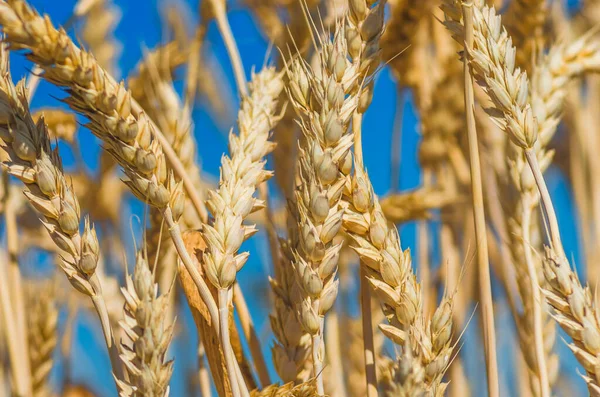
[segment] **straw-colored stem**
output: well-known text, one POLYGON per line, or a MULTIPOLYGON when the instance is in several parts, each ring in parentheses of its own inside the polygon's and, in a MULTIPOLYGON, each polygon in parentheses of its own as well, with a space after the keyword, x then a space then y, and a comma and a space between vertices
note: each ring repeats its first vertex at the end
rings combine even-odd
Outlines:
MULTIPOLYGON (((106 302, 101 294, 98 294, 91 297, 92 302, 100 321, 104 336, 105 341, 113 371, 115 375, 118 379, 122 379, 122 370, 121 361, 119 358, 119 353, 114 338, 114 333, 110 324, 106 302)), ((91 276, 90 281, 96 279, 98 285, 100 284, 96 274, 91 276)))
POLYGON ((542 299, 540 291, 540 286, 537 275, 537 271, 534 264, 531 249, 531 243, 529 238, 531 217, 531 206, 529 202, 523 202, 522 225, 523 245, 524 255, 531 286, 533 315, 534 319, 534 333, 535 353, 537 364, 537 375, 539 382, 539 389, 542 397, 550 397, 550 391, 544 346, 542 311, 542 299))
POLYGON ((188 108, 193 108, 193 106, 198 88, 198 83, 202 46, 204 39, 206 28, 200 21, 200 25, 197 28, 194 36, 190 44, 190 54, 188 58, 188 66, 186 75, 184 93, 185 93, 184 97, 185 103, 188 108))
POLYGON ((225 1, 219 0, 210 0, 211 2, 219 30, 224 42, 234 73, 234 75, 240 96, 247 96, 248 92, 246 76, 244 70, 243 65, 235 39, 232 33, 230 25, 227 18, 225 7, 225 1))
MULTIPOLYGON (((496 339, 494 325, 493 301, 491 287, 485 218, 484 209, 478 142, 474 113, 474 102, 473 83, 467 58, 465 56, 464 67, 465 99, 465 106, 471 174, 472 199, 474 214, 477 249, 477 257, 481 305, 487 373, 488 393, 489 397, 499 397, 499 392, 497 362, 496 355, 496 339)), ((465 29, 465 49, 472 48, 473 42, 473 2, 463 2, 462 6, 465 29)))
POLYGON ((233 293, 234 304, 237 310, 243 332, 249 347, 259 379, 263 387, 267 387, 271 382, 265 360, 262 351, 260 342, 247 305, 240 286, 236 283, 234 286, 233 293))
POLYGON ((199 340, 198 347, 198 364, 199 372, 198 370, 200 392, 202 397, 212 397, 211 384, 209 370, 206 364, 205 358, 206 354, 204 346, 201 340, 199 340))
POLYGON ((27 91, 27 98, 30 103, 38 87, 41 80, 41 75, 43 74, 43 70, 40 66, 35 64, 26 83, 27 91))
POLYGON ((365 363, 365 371, 367 386, 367 397, 377 397, 377 383, 375 359, 375 352, 372 317, 370 286, 369 286, 365 269, 365 265, 360 265, 360 282, 361 304, 363 339, 363 351, 365 363))
POLYGON ((399 90, 396 101, 396 107, 393 126, 391 145, 390 152, 391 150, 391 170, 390 174, 391 192, 397 192, 400 187, 401 159, 401 151, 403 119, 403 110, 405 95, 403 90, 399 90))
POLYGON ((228 298, 227 300, 228 290, 226 289, 219 289, 218 294, 219 315, 221 343, 226 364, 227 373, 230 383, 233 397, 241 397, 237 374, 234 365, 233 361, 235 358, 230 339, 229 332, 229 326, 228 321, 229 317, 228 298))
POLYGON ((354 136, 354 155, 356 163, 362 168, 364 163, 363 161, 362 138, 362 121, 363 115, 358 112, 354 112, 352 119, 352 128, 354 136))
POLYGON ((8 352, 12 378, 13 390, 13 394, 17 397, 27 397, 32 395, 31 386, 31 375, 27 360, 28 354, 24 349, 24 345, 19 342, 18 330, 16 317, 10 295, 10 287, 4 263, 0 262, 0 313, 4 327, 5 341, 8 352))
MULTIPOLYGON (((435 288, 432 284, 431 266, 429 252, 430 243, 429 234, 429 223, 426 219, 422 219, 417 223, 418 259, 418 271, 422 290, 423 312, 428 316, 434 312, 437 300, 435 288)), ((423 181, 422 186, 429 189, 432 185, 432 171, 425 167, 422 172, 423 181)))
MULTIPOLYGON (((241 395, 241 397, 250 397, 250 393, 249 392, 245 382, 244 376, 241 371, 241 369, 239 363, 238 363, 235 355, 233 355, 232 360, 234 365, 234 369, 237 377, 237 385, 239 388, 241 395)), ((232 349, 232 354, 233 354, 233 350, 232 349)))
POLYGON ((348 397, 344 376, 343 354, 341 350, 340 341, 340 320, 336 310, 331 310, 325 319, 327 332, 324 334, 325 342, 327 349, 326 353, 331 370, 330 372, 330 388, 337 393, 333 394, 337 397, 348 397))
MULTIPOLYGON (((208 215, 205 204, 196 189, 193 182, 187 173, 186 169, 167 139, 155 123, 150 118, 150 122, 153 128, 155 137, 162 146, 162 150, 169 164, 177 176, 182 180, 185 191, 193 206, 201 220, 205 223, 208 219, 208 215)), ((138 118, 144 111, 143 109, 135 99, 131 98, 132 113, 138 118)))
POLYGON ((557 219, 549 192, 539 165, 536 155, 532 149, 526 149, 525 154, 527 161, 532 172, 541 197, 543 207, 546 213, 552 247, 552 248, 562 255, 564 256, 564 250, 563 248, 557 219))
POLYGON ((170 208, 166 207, 163 211, 163 215, 168 227, 170 235, 174 243, 176 249, 186 269, 189 273, 196 286, 201 297, 208 309, 213 320, 211 323, 215 329, 216 334, 219 334, 219 323, 217 320, 219 317, 217 305, 207 285, 195 266, 185 247, 179 226, 174 220, 170 208))
MULTIPOLYGON (((6 241, 8 257, 8 275, 10 295, 13 309, 15 313, 18 332, 19 343, 23 344, 23 351, 28 352, 28 340, 26 330, 26 317, 25 302, 20 268, 18 262, 18 232, 16 214, 10 195, 10 190, 7 177, 5 187, 7 185, 4 215, 5 219, 6 241)), ((26 369, 30 371, 30 363, 25 356, 26 369)))

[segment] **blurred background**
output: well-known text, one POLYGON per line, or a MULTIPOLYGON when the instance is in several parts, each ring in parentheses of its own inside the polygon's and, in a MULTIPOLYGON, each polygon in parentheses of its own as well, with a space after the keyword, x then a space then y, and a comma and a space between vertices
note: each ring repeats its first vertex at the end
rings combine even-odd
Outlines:
MULTIPOLYGON (((411 92, 404 90, 399 91, 389 70, 385 66, 376 78, 374 99, 364 119, 364 151, 365 163, 377 194, 383 196, 394 190, 405 191, 419 186, 422 178, 418 161, 419 117, 413 105, 411 92), (401 162, 392 161, 394 151, 400 155, 401 162)), ((104 45, 116 54, 113 72, 120 78, 126 78, 134 73, 145 52, 172 37, 174 27, 191 36, 199 19, 197 2, 193 0, 168 1, 156 0, 114 0, 104 21, 114 26, 114 38, 108 37, 104 45)), ((227 134, 235 123, 239 99, 235 90, 233 75, 224 45, 215 24, 210 22, 202 54, 211 72, 201 79, 211 79, 218 91, 213 93, 212 101, 201 89, 193 111, 194 127, 193 132, 198 146, 197 161, 201 166, 204 180, 218 181, 221 154, 227 151, 227 134)), ((109 370, 110 365, 95 314, 78 309, 70 342, 70 355, 77 358, 76 365, 67 365, 57 350, 52 378, 57 391, 66 378, 70 383, 86 385, 96 396, 113 396, 117 393, 109 370)), ((250 253, 250 258, 238 278, 249 304, 273 378, 277 376, 270 362, 271 333, 268 320, 270 291, 266 282, 271 266, 266 236, 261 232, 242 247, 250 253)), ((230 1, 228 15, 247 74, 267 63, 271 63, 278 54, 242 1, 230 1)), ((171 396, 199 395, 191 380, 197 368, 196 346, 197 334, 184 298, 179 300, 183 315, 177 319, 176 335, 171 354, 175 359, 175 368, 171 384, 171 396)), ((118 191, 123 194, 125 204, 119 207, 119 195, 114 195, 114 205, 120 213, 119 235, 124 248, 109 245, 112 258, 107 258, 107 270, 126 262, 131 272, 134 261, 134 247, 142 241, 147 210, 144 206, 123 189, 118 191)), ((567 252, 577 265, 582 261, 578 221, 571 194, 571 188, 559 167, 553 167, 547 172, 551 192, 555 202, 567 252)), ((75 138, 77 144, 59 143, 66 171, 75 168, 82 158, 86 172, 92 175, 98 172, 101 149, 98 140, 81 124, 75 138)), ((517 389, 511 381, 517 368, 512 365, 514 349, 502 348, 515 344, 513 323, 506 305, 497 305, 497 332, 499 339, 498 348, 502 381, 514 396, 517 389)), ((466 328, 462 348, 467 375, 472 383, 475 396, 485 390, 484 362, 479 332, 466 328)), ((42 250, 32 250, 19 260, 27 277, 42 278, 54 271, 53 258, 42 250)), ((31 5, 50 16, 55 24, 63 24, 71 19, 76 0, 30 0, 31 5)), ((559 340, 557 347, 565 361, 561 368, 561 381, 570 387, 582 387, 571 395, 585 394, 576 363, 567 352, 567 346, 559 340)), ((42 81, 32 101, 32 109, 66 107, 60 101, 65 95, 52 85, 42 81)), ((400 229, 403 247, 410 247, 414 254, 414 266, 418 266, 419 251, 415 243, 416 228, 414 222, 407 222, 400 229)), ((11 56, 11 68, 15 81, 28 75, 33 65, 14 52, 11 56)), ((86 44, 83 21, 77 21, 68 28, 70 36, 86 44)), ((64 337, 68 318, 63 307, 59 320, 60 334, 64 337)), ((283 207, 284 203, 271 180, 274 206, 283 207)), ((576 0, 570 0, 563 5, 571 13, 580 6, 576 0)), ((178 91, 183 90, 183 72, 174 79, 178 91)), ((477 310, 473 307, 471 324, 478 324, 477 310)), ((495 286, 494 293, 499 302, 502 298, 502 289, 495 286)), ((429 224, 430 230, 435 230, 437 223, 435 213, 429 224)), ((562 145, 560 132, 557 137, 557 145, 562 145)), ((469 268, 473 261, 467 258, 465 265, 469 268)), ((4 236, 3 223, 0 230, 4 236)))

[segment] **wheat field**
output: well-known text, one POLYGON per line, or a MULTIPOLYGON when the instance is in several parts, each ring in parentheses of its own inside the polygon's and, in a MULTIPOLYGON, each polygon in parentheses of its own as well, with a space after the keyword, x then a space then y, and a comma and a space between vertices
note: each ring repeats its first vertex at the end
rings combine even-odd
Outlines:
POLYGON ((175 396, 281 397, 600 396, 600 161, 600 34, 599 0, 129 0, 0 0, 0 397, 175 396))

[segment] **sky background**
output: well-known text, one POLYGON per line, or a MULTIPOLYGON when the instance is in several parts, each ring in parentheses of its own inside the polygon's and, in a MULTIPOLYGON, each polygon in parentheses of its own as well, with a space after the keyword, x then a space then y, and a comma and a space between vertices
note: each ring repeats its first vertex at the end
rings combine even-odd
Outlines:
MULTIPOLYGON (((390 148, 396 108, 400 106, 403 112, 400 186, 402 190, 414 188, 420 183, 420 170, 417 160, 417 146, 419 142, 419 124, 408 93, 399 96, 388 69, 384 68, 376 80, 374 100, 364 118, 364 152, 365 162, 377 194, 384 195, 390 191, 390 148)), ((119 61, 122 76, 127 76, 139 61, 144 47, 152 48, 160 42, 163 30, 159 10, 167 3, 155 0, 115 0, 122 10, 122 17, 115 34, 124 47, 119 61)), ((93 314, 81 311, 77 323, 73 355, 77 357, 77 365, 70 368, 68 376, 74 381, 88 385, 100 396, 115 396, 115 389, 109 371, 109 361, 93 314)), ((251 255, 239 278, 261 337, 264 352, 270 362, 270 334, 266 290, 256 287, 266 283, 266 275, 270 266, 265 237, 261 233, 247 242, 244 247, 251 255)), ((227 151, 226 133, 236 120, 213 120, 205 102, 200 102, 194 112, 195 134, 198 144, 198 160, 202 165, 202 170, 217 179, 221 154, 227 151)), ((262 66, 269 46, 254 22, 252 16, 238 4, 232 3, 229 18, 248 76, 253 68, 262 66)), ((550 190, 554 198, 567 252, 579 264, 582 257, 577 235, 577 218, 573 208, 569 187, 558 170, 551 168, 548 172, 550 190)), ((185 370, 194 370, 193 355, 177 354, 188 351, 196 342, 195 328, 188 313, 178 320, 178 337, 173 347, 173 353, 176 358, 172 387, 172 396, 188 395, 185 370)), ((206 48, 213 53, 227 79, 227 85, 223 87, 236 102, 231 106, 235 110, 238 105, 234 89, 233 77, 224 46, 215 25, 210 24, 206 48)), ((76 0, 30 0, 31 4, 41 12, 48 13, 56 25, 66 21, 72 12, 76 0)), ((500 362, 505 377, 510 376, 513 358, 501 348, 511 342, 509 313, 498 313, 504 321, 498 321, 500 362)), ((66 95, 43 81, 31 105, 33 109, 44 106, 62 106, 57 99, 66 95)), ((97 139, 83 128, 78 137, 90 170, 94 170, 100 148, 97 139)), ((468 373, 479 391, 484 387, 483 358, 481 354, 469 354, 470 359, 466 362, 468 373)), ((418 258, 414 223, 400 227, 403 246, 412 248, 414 258, 418 258)), ((13 76, 15 80, 26 75, 32 66, 21 55, 11 54, 13 76)), ((127 224, 137 216, 143 220, 143 206, 130 199, 131 204, 124 215, 127 224)), ((478 331, 472 325, 466 332, 464 350, 468 351, 479 343, 478 331)), ((195 1, 188 0, 178 3, 188 7, 190 21, 196 21, 195 1)), ((73 156, 69 149, 60 145, 66 168, 73 164, 73 156)), ((562 369, 577 377, 575 364, 570 360, 562 369)), ((60 363, 53 375, 57 380, 64 368, 60 363)), ((139 239, 140 224, 133 221, 135 232, 139 239)), ((557 344, 562 351, 567 348, 559 338, 557 344)), ((478 324, 476 316, 471 324, 478 324)), ((500 288, 495 288, 495 293, 500 294, 500 288)), ((131 247, 134 241, 125 241, 131 247)))

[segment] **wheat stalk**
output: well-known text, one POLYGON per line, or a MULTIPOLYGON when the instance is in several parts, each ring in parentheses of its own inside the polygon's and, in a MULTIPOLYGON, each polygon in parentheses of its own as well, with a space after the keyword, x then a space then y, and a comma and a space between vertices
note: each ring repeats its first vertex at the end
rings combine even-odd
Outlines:
MULTIPOLYGON (((479 296, 482 306, 484 345, 487 372, 488 394, 492 397, 497 397, 499 393, 499 386, 497 360, 494 312, 491 282, 489 257, 483 196, 481 165, 479 154, 479 141, 476 126, 474 111, 475 104, 474 97, 473 77, 466 57, 464 61, 465 108, 471 176, 471 191, 477 249, 476 248, 479 284, 479 296)), ((475 35, 474 31, 473 6, 471 2, 461 1, 464 24, 464 48, 466 53, 473 45, 475 35)))
MULTIPOLYGON (((347 51, 356 70, 357 78, 361 83, 356 85, 357 94, 359 101, 352 118, 352 131, 354 135, 354 149, 355 161, 359 164, 363 164, 362 142, 362 124, 363 114, 371 103, 374 89, 374 82, 371 77, 379 67, 379 43, 384 27, 384 8, 386 4, 385 0, 379 2, 371 8, 369 3, 364 0, 350 0, 346 28, 347 51)), ((376 387, 375 358, 372 328, 372 318, 370 302, 371 298, 365 274, 361 271, 361 305, 363 324, 364 348, 366 370, 367 394, 370 397, 376 396, 377 392, 376 387)))
POLYGON ((218 27, 225 44, 231 64, 233 68, 236 84, 241 97, 248 95, 248 89, 246 77, 242 62, 236 42, 233 36, 229 22, 226 13, 226 4, 225 0, 209 0, 208 5, 211 9, 213 15, 217 22, 218 27))
POLYGON ((32 389, 32 383, 30 365, 25 347, 27 340, 20 332, 19 321, 18 317, 11 299, 9 274, 5 264, 8 260, 8 254, 4 251, 0 251, 3 257, 0 263, 0 321, 2 338, 8 358, 10 364, 12 385, 11 392, 19 397, 31 395, 32 389))

